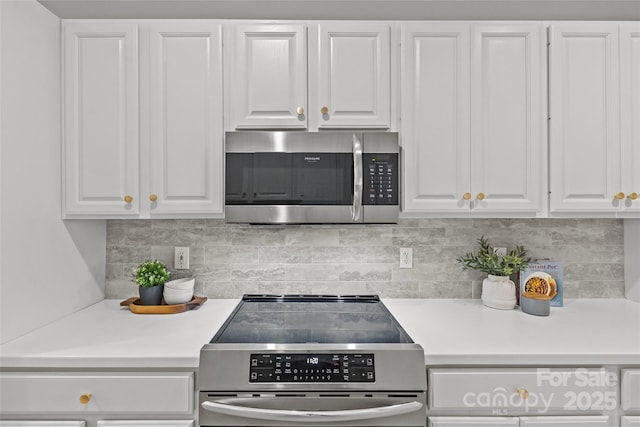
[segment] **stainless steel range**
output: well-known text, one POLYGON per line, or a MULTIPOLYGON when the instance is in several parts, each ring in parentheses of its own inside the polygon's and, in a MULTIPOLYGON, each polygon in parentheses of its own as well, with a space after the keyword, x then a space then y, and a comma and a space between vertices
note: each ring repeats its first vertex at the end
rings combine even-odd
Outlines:
POLYGON ((360 296, 246 295, 211 341, 201 349, 198 383, 199 389, 199 422, 201 426, 426 426, 426 377, 423 348, 412 341, 377 296, 360 296))

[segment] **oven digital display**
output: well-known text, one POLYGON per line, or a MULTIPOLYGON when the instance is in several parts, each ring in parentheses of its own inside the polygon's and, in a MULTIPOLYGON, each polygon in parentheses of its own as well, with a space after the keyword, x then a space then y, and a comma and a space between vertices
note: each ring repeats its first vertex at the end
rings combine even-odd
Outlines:
POLYGON ((374 354, 295 354, 281 353, 279 354, 250 354, 250 382, 375 382, 374 354))

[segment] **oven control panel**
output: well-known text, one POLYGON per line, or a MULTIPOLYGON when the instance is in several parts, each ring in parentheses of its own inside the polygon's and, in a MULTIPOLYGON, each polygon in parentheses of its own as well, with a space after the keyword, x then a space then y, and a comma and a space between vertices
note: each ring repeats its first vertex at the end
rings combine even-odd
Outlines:
POLYGON ((375 382, 374 354, 299 354, 279 353, 277 354, 250 354, 250 382, 316 382, 320 383, 327 382, 375 382))

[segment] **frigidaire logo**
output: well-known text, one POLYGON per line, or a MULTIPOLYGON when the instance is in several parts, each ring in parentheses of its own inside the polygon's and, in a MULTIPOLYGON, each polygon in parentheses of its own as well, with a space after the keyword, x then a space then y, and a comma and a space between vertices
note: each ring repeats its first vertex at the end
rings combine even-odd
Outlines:
POLYGON ((315 157, 305 156, 304 159, 305 161, 310 162, 316 162, 320 160, 320 157, 315 157))

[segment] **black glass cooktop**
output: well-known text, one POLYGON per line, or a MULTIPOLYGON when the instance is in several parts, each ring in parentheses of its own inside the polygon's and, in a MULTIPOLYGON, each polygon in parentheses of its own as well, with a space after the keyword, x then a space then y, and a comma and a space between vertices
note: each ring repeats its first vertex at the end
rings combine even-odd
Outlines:
POLYGON ((377 296, 292 295, 245 295, 234 311, 210 342, 215 343, 263 343, 286 344, 309 343, 414 343, 377 296))

